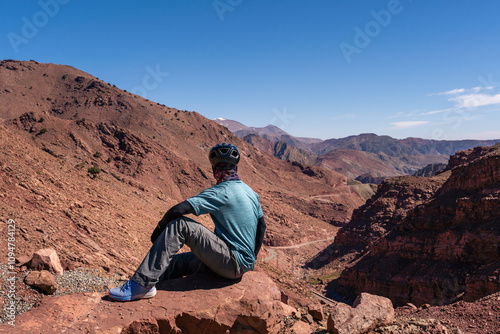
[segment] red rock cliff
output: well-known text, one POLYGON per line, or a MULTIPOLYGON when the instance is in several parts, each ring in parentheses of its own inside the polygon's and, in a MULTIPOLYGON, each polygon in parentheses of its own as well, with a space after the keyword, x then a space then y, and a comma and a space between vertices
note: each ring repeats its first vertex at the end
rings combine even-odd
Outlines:
POLYGON ((450 160, 455 165, 449 178, 430 201, 410 211, 405 219, 400 222, 393 230, 373 245, 372 251, 353 267, 343 273, 339 280, 339 284, 353 288, 358 294, 363 291, 389 297, 397 306, 409 302, 420 305, 425 303, 434 304, 446 304, 462 298, 466 300, 473 300, 500 290, 500 144, 489 148, 475 149, 459 153, 450 160))

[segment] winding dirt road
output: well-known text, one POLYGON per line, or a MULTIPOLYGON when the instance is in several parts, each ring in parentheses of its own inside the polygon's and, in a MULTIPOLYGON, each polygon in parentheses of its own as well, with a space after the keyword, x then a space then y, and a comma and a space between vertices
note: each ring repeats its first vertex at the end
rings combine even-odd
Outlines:
POLYGON ((329 241, 333 241, 335 237, 332 237, 324 239, 311 241, 304 243, 296 245, 288 246, 265 246, 265 247, 271 254, 271 255, 261 260, 264 262, 267 262, 275 258, 278 254, 275 250, 276 249, 293 249, 298 248, 312 244, 322 242, 329 241))

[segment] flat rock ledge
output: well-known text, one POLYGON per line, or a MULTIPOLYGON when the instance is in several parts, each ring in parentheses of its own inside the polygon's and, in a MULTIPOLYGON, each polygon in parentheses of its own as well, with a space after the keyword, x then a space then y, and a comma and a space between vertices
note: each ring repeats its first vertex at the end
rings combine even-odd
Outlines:
POLYGON ((0 332, 17 333, 156 333, 239 333, 243 332, 276 333, 281 329, 283 317, 291 315, 295 309, 281 302, 281 294, 279 289, 269 277, 259 272, 248 272, 240 280, 234 281, 222 279, 209 274, 195 275, 165 282, 157 286, 157 295, 152 299, 127 302, 118 302, 111 300, 105 293, 79 293, 56 297, 45 297, 39 306, 17 317, 14 326, 6 323, 0 326, 0 332))

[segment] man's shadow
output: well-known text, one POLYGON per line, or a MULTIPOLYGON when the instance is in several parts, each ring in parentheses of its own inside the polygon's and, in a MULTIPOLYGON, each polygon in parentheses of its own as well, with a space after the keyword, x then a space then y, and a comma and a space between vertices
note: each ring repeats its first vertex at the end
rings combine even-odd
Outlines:
MULTIPOLYGON (((241 277, 237 279, 226 279, 213 273, 207 272, 205 273, 199 273, 186 276, 179 278, 165 280, 158 283, 156 285, 157 290, 170 291, 183 291, 206 290, 219 289, 233 285, 241 282, 241 277)), ((115 301, 106 294, 100 299, 107 301, 115 301)))
POLYGON ((226 279, 215 274, 207 272, 208 273, 200 273, 186 276, 181 278, 171 279, 159 282, 156 286, 157 290, 172 291, 182 291, 205 290, 219 289, 233 285, 241 282, 241 278, 235 279, 226 279))

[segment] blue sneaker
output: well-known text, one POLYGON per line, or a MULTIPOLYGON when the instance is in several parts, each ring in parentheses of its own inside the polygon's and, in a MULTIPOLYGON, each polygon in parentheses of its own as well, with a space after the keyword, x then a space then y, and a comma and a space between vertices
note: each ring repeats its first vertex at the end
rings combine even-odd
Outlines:
POLYGON ((138 299, 149 298, 153 298, 156 294, 156 289, 157 288, 153 287, 149 289, 142 286, 131 279, 120 287, 116 287, 109 290, 109 295, 112 299, 120 301, 130 301, 138 299))

